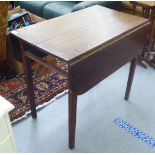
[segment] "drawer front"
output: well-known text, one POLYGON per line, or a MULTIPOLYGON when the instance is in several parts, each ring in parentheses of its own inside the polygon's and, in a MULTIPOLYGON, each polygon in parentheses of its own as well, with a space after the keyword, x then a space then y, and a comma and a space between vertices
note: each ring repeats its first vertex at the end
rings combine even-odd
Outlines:
POLYGON ((9 123, 8 120, 7 115, 1 119, 0 122, 0 143, 5 140, 8 135, 10 135, 10 132, 8 124, 9 123))
POLYGON ((10 136, 6 137, 6 139, 2 142, 0 142, 0 153, 11 153, 16 152, 16 151, 13 140, 11 136, 10 136))
POLYGON ((8 6, 9 2, 6 2, 2 1, 4 2, 0 1, 0 27, 6 25, 7 25, 7 18, 8 10, 8 6))

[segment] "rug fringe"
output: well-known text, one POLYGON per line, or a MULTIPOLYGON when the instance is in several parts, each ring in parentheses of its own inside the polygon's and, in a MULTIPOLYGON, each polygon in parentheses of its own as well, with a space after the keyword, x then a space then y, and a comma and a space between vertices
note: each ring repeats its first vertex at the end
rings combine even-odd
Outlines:
MULTIPOLYGON (((43 104, 36 107, 36 110, 40 109, 55 101, 57 99, 67 93, 68 93, 68 89, 66 90, 65 90, 62 92, 58 94, 53 98, 49 101, 44 103, 43 104)), ((31 110, 30 110, 28 111, 27 111, 24 115, 19 118, 16 119, 11 122, 11 124, 12 124, 25 118, 27 118, 27 117, 31 112, 31 110)))

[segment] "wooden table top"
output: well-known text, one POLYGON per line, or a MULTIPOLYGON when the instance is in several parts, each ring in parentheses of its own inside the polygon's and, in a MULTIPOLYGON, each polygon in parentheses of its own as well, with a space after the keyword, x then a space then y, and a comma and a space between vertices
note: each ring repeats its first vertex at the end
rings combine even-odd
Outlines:
POLYGON ((146 24, 148 24, 148 20, 143 18, 127 14, 110 9, 100 6, 96 5, 96 6, 91 7, 72 13, 52 19, 39 23, 23 28, 10 32, 17 37, 48 53, 53 55, 67 62, 71 62, 80 58, 84 55, 90 54, 94 50, 106 46, 110 42, 122 37, 126 35, 130 32, 135 31, 135 29, 146 24))

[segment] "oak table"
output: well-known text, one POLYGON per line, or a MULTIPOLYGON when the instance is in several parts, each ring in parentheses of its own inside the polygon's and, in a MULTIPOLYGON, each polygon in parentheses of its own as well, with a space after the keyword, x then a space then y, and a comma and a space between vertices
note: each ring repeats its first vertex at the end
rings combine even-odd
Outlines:
POLYGON ((33 87, 31 67, 31 61, 35 60, 48 67, 52 67, 53 68, 68 79, 69 99, 69 146, 72 150, 74 148, 75 138, 76 114, 77 100, 77 96, 84 93, 117 70, 129 61, 131 61, 131 65, 129 75, 125 97, 126 101, 129 97, 131 86, 136 66, 137 58, 146 42, 150 23, 147 19, 126 14, 96 5, 88 8, 56 18, 52 19, 24 28, 17 30, 11 32, 11 35, 19 39, 21 49, 23 56, 23 61, 26 78, 27 92, 31 105, 32 117, 37 118, 35 103, 33 87), (49 64, 44 61, 33 52, 34 50, 54 56, 68 64, 68 71, 64 71, 52 64, 49 64))

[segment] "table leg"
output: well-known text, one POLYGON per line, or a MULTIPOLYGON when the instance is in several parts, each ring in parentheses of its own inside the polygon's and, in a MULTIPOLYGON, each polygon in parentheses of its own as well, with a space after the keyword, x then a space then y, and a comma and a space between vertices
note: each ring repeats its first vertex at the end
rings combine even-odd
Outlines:
POLYGON ((131 61, 130 69, 128 79, 126 90, 125 96, 125 100, 128 100, 130 93, 133 80, 136 66, 138 57, 137 57, 132 60, 131 61))
POLYGON ((77 95, 75 94, 70 90, 69 91, 69 148, 72 149, 74 148, 75 142, 75 138, 76 122, 76 116, 77 100, 77 95))
POLYGON ((152 9, 150 22, 151 22, 150 30, 149 37, 149 45, 148 50, 151 51, 154 49, 154 45, 155 41, 154 36, 155 36, 155 32, 154 28, 155 24, 154 20, 155 16, 155 8, 153 9, 152 9))
POLYGON ((24 43, 20 42, 20 46, 22 53, 23 64, 25 76, 26 87, 26 91, 30 104, 31 108, 31 112, 32 118, 37 118, 36 108, 35 103, 35 96, 33 83, 32 74, 32 68, 31 70, 32 60, 23 54, 25 53, 24 49, 23 44, 24 43))

